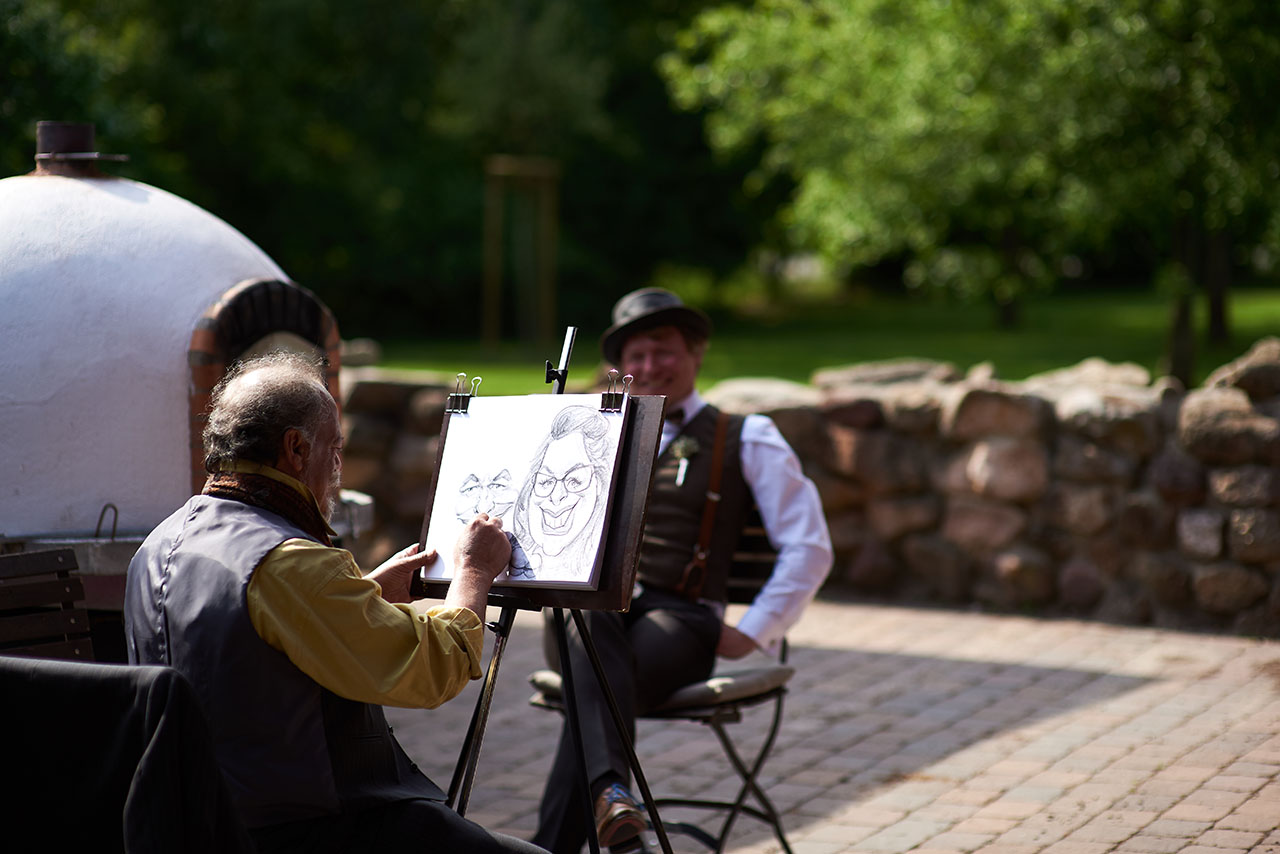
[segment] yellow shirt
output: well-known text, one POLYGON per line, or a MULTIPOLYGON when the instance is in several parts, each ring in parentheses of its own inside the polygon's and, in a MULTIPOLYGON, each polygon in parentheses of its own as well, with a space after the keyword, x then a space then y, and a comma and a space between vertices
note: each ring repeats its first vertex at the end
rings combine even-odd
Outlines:
MULTIPOLYGON (((322 686, 347 699, 383 705, 435 708, 460 693, 469 680, 481 676, 480 658, 483 646, 482 620, 470 609, 439 605, 423 611, 417 605, 393 604, 383 600, 378 582, 364 577, 350 552, 301 538, 287 540, 268 553, 250 579, 247 595, 250 622, 266 643, 286 654, 296 666, 322 686)), ((305 485, 270 467, 255 467, 261 473, 290 484, 311 498, 305 485)))

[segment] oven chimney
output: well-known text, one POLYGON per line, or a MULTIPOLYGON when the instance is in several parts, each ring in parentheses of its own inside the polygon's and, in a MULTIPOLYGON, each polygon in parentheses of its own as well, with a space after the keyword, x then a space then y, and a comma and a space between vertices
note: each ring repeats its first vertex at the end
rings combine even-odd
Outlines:
POLYGON ((37 138, 35 174, 85 178, 96 178, 109 177, 99 170, 97 164, 101 161, 124 161, 128 159, 127 155, 105 154, 95 151, 95 124, 83 122, 38 121, 36 131, 37 138))

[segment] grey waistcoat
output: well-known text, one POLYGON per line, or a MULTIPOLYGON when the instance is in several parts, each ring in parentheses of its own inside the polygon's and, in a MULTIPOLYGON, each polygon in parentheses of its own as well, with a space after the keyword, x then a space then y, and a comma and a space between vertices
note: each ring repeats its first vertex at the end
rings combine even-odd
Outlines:
POLYGON ((216 756, 247 826, 255 827, 335 813, 405 798, 445 799, 442 792, 413 765, 392 736, 380 706, 346 700, 323 688, 258 636, 248 616, 247 589, 252 574, 269 551, 289 538, 313 539, 277 514, 235 501, 198 494, 150 534, 129 566, 125 604, 126 633, 130 663, 171 665, 183 673, 194 686, 210 724, 216 756))

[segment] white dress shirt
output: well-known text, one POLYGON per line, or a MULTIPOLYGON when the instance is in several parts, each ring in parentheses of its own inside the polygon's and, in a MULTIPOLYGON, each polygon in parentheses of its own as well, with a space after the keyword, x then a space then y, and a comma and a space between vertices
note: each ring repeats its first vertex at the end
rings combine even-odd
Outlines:
MULTIPOLYGON (((832 567, 833 551, 817 488, 803 473, 798 458, 768 416, 747 415, 741 431, 740 456, 742 472, 760 510, 769 541, 778 554, 772 574, 736 626, 767 652, 773 652, 789 628, 797 622, 832 567)), ((696 390, 682 401, 668 401, 667 411, 683 410, 685 424, 707 404, 696 390)), ((680 424, 664 420, 658 453, 662 453, 679 432, 680 424)))

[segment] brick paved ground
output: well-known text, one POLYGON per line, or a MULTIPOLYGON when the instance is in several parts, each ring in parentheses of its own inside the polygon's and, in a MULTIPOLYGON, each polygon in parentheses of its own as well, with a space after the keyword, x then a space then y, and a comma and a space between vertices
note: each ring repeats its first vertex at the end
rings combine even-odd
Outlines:
MULTIPOLYGON (((791 635, 796 668, 784 728, 765 774, 767 789, 779 806, 795 854, 842 854, 846 852, 981 852, 985 854, 1097 854, 1107 852, 1214 854, 1251 851, 1280 853, 1280 643, 1089 623, 818 601, 791 635)), ((541 665, 539 616, 522 613, 506 653, 468 816, 487 826, 527 838, 534 828, 537 802, 559 731, 559 716, 528 707, 525 675, 541 665)), ((697 725, 641 723, 637 748, 654 793, 727 792, 731 775, 712 733, 697 725)), ((410 754, 440 783, 446 786, 478 691, 474 685, 462 697, 436 711, 389 710, 389 717, 410 754)), ((777 842, 750 819, 742 819, 729 848, 745 852, 777 852, 777 842)), ((768 723, 760 711, 734 728, 743 737, 757 737, 768 723)), ((700 851, 688 838, 672 837, 677 852, 700 851)))

